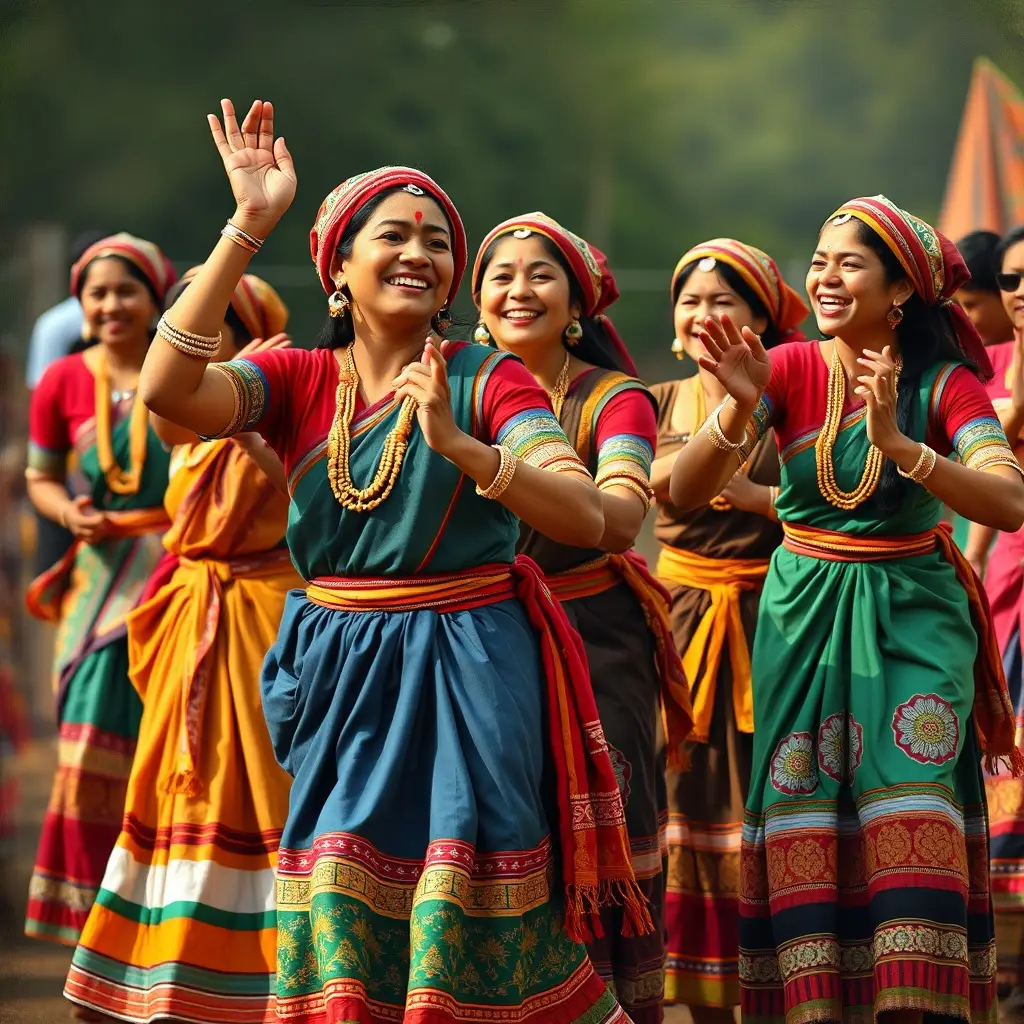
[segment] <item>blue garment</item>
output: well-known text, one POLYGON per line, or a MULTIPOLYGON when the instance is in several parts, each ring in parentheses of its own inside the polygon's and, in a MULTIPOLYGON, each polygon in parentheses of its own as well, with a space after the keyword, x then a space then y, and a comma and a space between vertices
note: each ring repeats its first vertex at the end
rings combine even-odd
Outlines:
POLYGON ((69 354, 75 343, 81 339, 83 324, 82 310, 78 299, 71 296, 49 309, 37 318, 30 337, 26 371, 26 383, 29 389, 34 389, 47 367, 58 359, 69 354))

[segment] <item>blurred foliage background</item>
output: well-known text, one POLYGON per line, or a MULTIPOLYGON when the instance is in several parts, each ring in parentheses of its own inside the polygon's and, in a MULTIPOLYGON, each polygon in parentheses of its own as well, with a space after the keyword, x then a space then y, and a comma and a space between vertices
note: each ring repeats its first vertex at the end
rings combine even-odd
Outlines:
MULTIPOLYGON (((0 232, 5 289, 0 305, 0 329, 23 353, 29 314, 19 241, 31 224, 60 223, 71 234, 90 228, 126 229, 159 242, 181 268, 204 259, 233 203, 204 119, 224 94, 244 110, 255 96, 273 101, 297 166, 300 186, 294 206, 252 266, 280 288, 293 313, 292 334, 301 345, 312 342, 327 310, 308 256, 308 230, 323 195, 352 173, 387 163, 413 163, 435 176, 460 207, 474 245, 498 219, 540 208, 606 250, 624 295, 612 314, 645 375, 654 380, 674 372, 667 281, 680 252, 711 235, 733 235, 771 251, 799 288, 819 223, 847 197, 880 192, 930 220, 938 211, 973 59, 984 54, 1024 85, 1024 5, 1018 0, 570 0, 285 3, 280 0, 164 4, 111 0, 0 0, 0 232)), ((473 320, 465 293, 455 311, 473 320)))

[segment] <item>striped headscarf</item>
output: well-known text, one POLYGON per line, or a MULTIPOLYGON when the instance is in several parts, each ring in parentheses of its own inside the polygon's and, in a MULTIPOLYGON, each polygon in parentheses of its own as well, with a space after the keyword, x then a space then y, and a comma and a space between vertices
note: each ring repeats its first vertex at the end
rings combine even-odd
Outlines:
POLYGON ((124 231, 100 240, 89 247, 72 267, 70 278, 70 294, 78 298, 84 283, 84 273, 89 264, 100 258, 114 256, 122 258, 134 266, 145 276, 157 300, 158 305, 162 305, 168 290, 175 281, 177 276, 172 264, 159 247, 153 243, 133 236, 124 231))
MULTIPOLYGON (((274 288, 260 277, 250 274, 244 274, 233 292, 230 304, 252 338, 265 340, 283 332, 288 321, 289 311, 274 288)), ((197 265, 185 272, 179 282, 180 287, 192 281, 200 269, 197 265)))
POLYGON ((521 232, 538 233, 551 241, 563 256, 581 290, 584 301, 583 315, 589 318, 600 317, 609 339, 615 348, 628 374, 635 376, 637 372, 633 360, 610 320, 603 312, 620 297, 614 277, 608 267, 606 258, 601 251, 542 212, 534 212, 504 221, 491 230, 480 245, 472 271, 471 284, 475 302, 479 305, 481 267, 484 254, 494 240, 505 235, 521 232))
POLYGON ((452 245, 455 268, 452 283, 445 305, 452 306, 468 261, 467 240, 463 223, 452 201, 428 175, 416 169, 400 166, 386 166, 348 179, 335 188, 323 201, 310 234, 311 255, 325 293, 330 294, 336 290, 330 275, 331 265, 344 231, 352 217, 367 201, 382 192, 393 187, 404 187, 415 195, 427 194, 439 202, 447 216, 453 232, 452 245))
POLYGON ((737 272, 758 298, 767 311, 772 323, 783 341, 802 340, 803 336, 796 329, 809 313, 808 308, 798 293, 786 283, 775 261, 760 249, 731 238, 716 238, 691 248, 678 262, 672 274, 670 292, 674 297, 678 280, 685 269, 696 262, 701 262, 701 269, 711 270, 717 261, 726 264, 737 272))
POLYGON ((878 235, 897 258, 921 299, 929 306, 941 305, 949 316, 963 352, 978 366, 981 377, 986 380, 992 377, 993 371, 981 337, 959 304, 952 301, 952 295, 971 279, 969 270, 953 242, 926 222, 897 207, 883 195, 851 199, 832 214, 824 226, 842 223, 844 219, 854 218, 865 224, 878 235))

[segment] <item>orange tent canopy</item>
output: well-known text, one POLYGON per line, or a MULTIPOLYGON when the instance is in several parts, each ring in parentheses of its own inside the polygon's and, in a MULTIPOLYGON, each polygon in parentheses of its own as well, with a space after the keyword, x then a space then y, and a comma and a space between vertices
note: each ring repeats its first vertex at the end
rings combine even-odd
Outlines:
POLYGON ((1014 84, 987 59, 979 58, 975 65, 948 180, 938 228, 955 240, 973 230, 986 229, 1002 234, 1016 226, 1024 224, 1024 98, 1014 84))

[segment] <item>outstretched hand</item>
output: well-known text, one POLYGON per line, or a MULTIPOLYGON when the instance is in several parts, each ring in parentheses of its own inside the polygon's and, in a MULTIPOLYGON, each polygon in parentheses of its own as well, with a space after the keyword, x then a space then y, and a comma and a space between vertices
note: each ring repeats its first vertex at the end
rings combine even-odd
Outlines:
POLYGON ((698 333, 705 350, 698 358, 699 365, 713 374, 740 407, 751 409, 755 407, 771 377, 771 362, 757 334, 748 327, 738 328, 728 316, 723 314, 721 318, 707 317, 698 333))
POLYGON ((428 337, 421 359, 407 365, 393 382, 396 399, 400 401, 410 395, 417 402, 417 418, 420 428, 429 447, 442 455, 451 450, 452 443, 461 432, 454 420, 452 412, 445 354, 450 347, 450 342, 442 341, 439 349, 432 337, 428 337))
POLYGON ((268 339, 254 338, 236 353, 233 358, 245 358, 250 355, 271 349, 291 347, 291 338, 285 333, 280 333, 268 339))
POLYGON ((224 164, 236 202, 236 214, 232 219, 237 225, 261 238, 266 236, 290 205, 295 195, 297 180, 292 158, 283 138, 274 139, 274 113, 272 103, 259 100, 254 101, 240 128, 231 101, 223 98, 221 105, 224 120, 223 129, 217 115, 209 114, 208 121, 212 136, 224 164))

